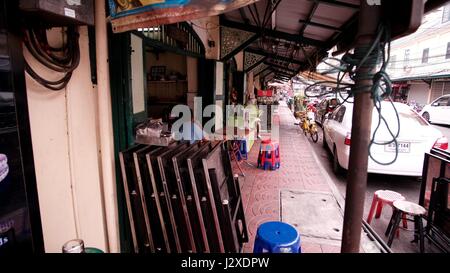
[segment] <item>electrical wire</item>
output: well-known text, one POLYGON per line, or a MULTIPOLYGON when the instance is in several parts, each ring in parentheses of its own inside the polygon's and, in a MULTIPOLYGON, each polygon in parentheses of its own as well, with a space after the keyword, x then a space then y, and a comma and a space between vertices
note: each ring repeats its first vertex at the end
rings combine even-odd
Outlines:
POLYGON ((399 152, 398 147, 398 139, 400 132, 400 118, 393 101, 391 97, 392 93, 392 81, 386 71, 390 60, 391 44, 391 34, 389 25, 383 22, 379 27, 375 38, 372 44, 360 47, 352 54, 348 52, 343 55, 341 59, 329 57, 324 59, 324 63, 331 67, 322 74, 338 73, 336 81, 320 81, 308 86, 305 90, 306 97, 320 97, 331 93, 335 94, 336 98, 340 96, 342 100, 341 105, 353 98, 355 94, 362 92, 370 92, 374 107, 378 115, 377 125, 373 131, 368 149, 370 158, 375 162, 381 165, 391 165, 397 160, 399 152), (382 162, 374 157, 372 151, 373 145, 389 145, 393 143, 395 146, 395 154, 393 159, 388 162, 382 162), (389 101, 394 110, 398 129, 394 132, 382 112, 382 101, 389 101), (353 82, 363 79, 368 80, 372 80, 372 85, 361 86, 357 86, 353 83, 344 83, 343 80, 347 74, 353 82), (382 125, 385 126, 391 138, 384 141, 378 141, 377 136, 382 125), (312 90, 319 86, 327 85, 325 84, 332 84, 336 86, 332 91, 322 92, 317 93, 312 90), (369 67, 378 66, 381 61, 381 65, 376 73, 363 73, 359 72, 362 67, 369 67), (347 93, 347 98, 341 95, 347 93), (338 62, 335 64, 329 61, 338 62))
POLYGON ((26 29, 24 42, 27 49, 34 58, 47 68, 54 71, 65 74, 58 80, 48 80, 39 75, 29 64, 25 59, 25 69, 28 74, 40 84, 49 89, 54 91, 58 91, 65 88, 70 80, 73 72, 79 65, 80 61, 79 35, 75 26, 69 26, 65 32, 66 34, 66 43, 58 48, 51 47, 48 42, 45 28, 34 27, 26 29))

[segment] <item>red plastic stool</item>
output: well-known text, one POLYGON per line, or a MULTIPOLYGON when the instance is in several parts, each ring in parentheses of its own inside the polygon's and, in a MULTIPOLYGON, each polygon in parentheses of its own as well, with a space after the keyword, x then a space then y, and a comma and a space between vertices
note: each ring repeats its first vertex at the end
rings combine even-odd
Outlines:
MULTIPOLYGON (((402 201, 406 198, 399 193, 393 191, 387 190, 379 190, 374 193, 374 194, 370 210, 367 219, 367 223, 370 224, 373 218, 375 210, 376 209, 375 219, 376 218, 380 218, 382 211, 384 205, 388 205, 392 207, 393 209, 393 203, 398 200, 402 201)), ((407 229, 407 224, 406 215, 402 215, 403 227, 407 229)), ((399 230, 397 230, 397 238, 399 235, 399 230)))
POLYGON ((278 142, 273 142, 269 139, 270 140, 265 140, 261 142, 258 159, 257 166, 258 164, 258 168, 262 168, 265 170, 269 169, 274 170, 279 168, 280 166, 280 157, 279 146, 278 142))

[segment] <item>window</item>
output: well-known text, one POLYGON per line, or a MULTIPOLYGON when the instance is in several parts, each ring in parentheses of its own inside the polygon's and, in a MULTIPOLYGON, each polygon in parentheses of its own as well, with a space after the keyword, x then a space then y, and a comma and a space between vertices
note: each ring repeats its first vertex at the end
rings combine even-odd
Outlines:
POLYGON ((410 54, 410 49, 406 49, 408 50, 405 50, 404 61, 404 67, 408 67, 409 66, 410 54))
POLYGON ((450 42, 447 43, 447 44, 446 59, 450 59, 450 42))
POLYGON ((450 97, 443 97, 438 99, 431 105, 436 106, 448 106, 449 98, 450 97))
POLYGON ((442 19, 442 23, 445 23, 450 21, 450 4, 446 4, 448 5, 444 6, 442 19))
POLYGON ((346 107, 344 106, 343 106, 339 108, 334 117, 334 121, 335 120, 340 123, 342 122, 346 111, 346 107))
POLYGON ((340 108, 338 108, 334 110, 330 115, 330 117, 332 120, 336 120, 337 113, 338 113, 340 108))
POLYGON ((329 107, 334 107, 338 105, 338 103, 337 99, 331 99, 329 102, 329 107))
POLYGON ((429 48, 427 48, 423 50, 422 61, 422 63, 428 63, 429 55, 429 48))

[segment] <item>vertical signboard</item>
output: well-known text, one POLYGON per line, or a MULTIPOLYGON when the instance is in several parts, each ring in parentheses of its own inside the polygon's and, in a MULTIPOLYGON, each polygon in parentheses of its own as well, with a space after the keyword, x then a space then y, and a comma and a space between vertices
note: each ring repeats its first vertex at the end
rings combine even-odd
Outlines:
POLYGON ((0 0, 0 136, 0 253, 18 253, 43 252, 42 234, 40 221, 35 178, 28 117, 21 41, 17 31, 10 29, 6 15, 16 18, 12 13, 13 10, 9 7, 11 1, 0 0))

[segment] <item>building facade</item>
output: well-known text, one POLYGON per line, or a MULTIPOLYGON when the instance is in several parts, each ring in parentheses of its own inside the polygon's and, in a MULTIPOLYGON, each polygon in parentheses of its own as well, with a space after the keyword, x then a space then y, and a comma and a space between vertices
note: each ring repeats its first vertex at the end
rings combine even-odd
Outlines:
POLYGON ((446 5, 426 15, 421 26, 415 33, 392 42, 389 66, 387 71, 394 83, 394 92, 393 96, 395 100, 407 103, 417 103, 423 105, 429 103, 438 97, 450 93, 450 4, 446 5))

